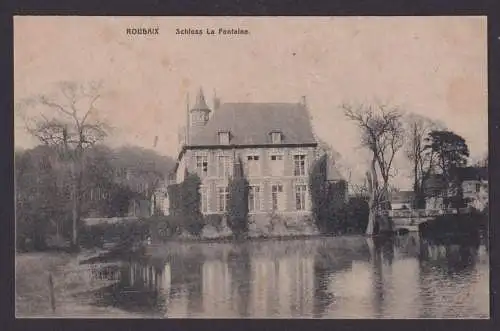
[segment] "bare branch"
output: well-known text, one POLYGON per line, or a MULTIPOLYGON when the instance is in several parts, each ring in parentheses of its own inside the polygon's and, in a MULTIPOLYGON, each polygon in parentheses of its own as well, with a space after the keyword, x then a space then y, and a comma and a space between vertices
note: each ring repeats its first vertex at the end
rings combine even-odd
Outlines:
POLYGON ((90 103, 89 108, 83 117, 83 119, 81 121, 81 125, 85 125, 86 120, 88 116, 91 112, 91 111, 95 110, 94 105, 97 100, 100 96, 99 94, 96 94, 92 99, 90 103))
POLYGON ((73 117, 73 113, 67 110, 62 106, 54 102, 48 100, 46 96, 41 96, 40 99, 40 103, 46 106, 54 109, 62 113, 71 117, 73 117))
POLYGON ((76 156, 81 155, 84 150, 94 145, 105 138, 109 127, 97 120, 90 121, 90 114, 96 110, 95 104, 100 99, 99 89, 101 85, 91 83, 86 86, 77 84, 73 82, 63 82, 59 84, 59 90, 64 102, 59 102, 54 98, 50 98, 44 95, 34 99, 30 99, 31 102, 24 101, 19 103, 20 113, 23 113, 25 119, 27 131, 44 144, 56 146, 63 146, 62 150, 74 153, 76 156), (30 107, 35 107, 38 105, 44 106, 54 111, 53 119, 41 113, 33 117, 26 116, 23 110, 30 107))
POLYGON ((374 206, 378 204, 380 199, 384 198, 393 167, 393 162, 395 155, 403 145, 404 136, 401 123, 402 113, 398 108, 380 104, 376 106, 368 105, 355 106, 343 104, 344 115, 360 129, 361 137, 361 144, 369 149, 373 154, 372 159, 371 176, 373 183, 372 194, 374 206), (377 184, 376 167, 380 171, 383 187, 378 189, 377 184))

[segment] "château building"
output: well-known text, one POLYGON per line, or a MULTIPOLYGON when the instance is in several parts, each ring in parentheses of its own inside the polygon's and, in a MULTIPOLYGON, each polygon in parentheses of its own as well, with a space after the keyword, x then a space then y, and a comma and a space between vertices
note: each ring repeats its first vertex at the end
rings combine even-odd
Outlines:
MULTIPOLYGON (((304 96, 301 102, 293 103, 222 103, 215 96, 213 110, 208 106, 201 88, 192 107, 188 106, 186 129, 172 177, 176 183, 182 183, 186 172, 197 173, 202 182, 201 191, 201 210, 203 214, 223 214, 227 211, 229 198, 229 180, 233 174, 235 162, 242 162, 245 176, 249 183, 248 207, 251 220, 269 219, 269 215, 274 213, 297 219, 311 214, 311 202, 308 184, 310 170, 316 160, 322 155, 313 131, 304 96)), ((343 180, 331 164, 327 179, 334 182, 343 180)))

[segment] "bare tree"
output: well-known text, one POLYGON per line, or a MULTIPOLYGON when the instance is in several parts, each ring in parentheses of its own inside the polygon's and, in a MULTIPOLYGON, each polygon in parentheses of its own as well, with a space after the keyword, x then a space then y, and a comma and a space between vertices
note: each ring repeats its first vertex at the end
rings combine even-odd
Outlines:
POLYGON ((432 120, 426 117, 414 114, 410 114, 404 118, 405 122, 407 137, 405 149, 406 156, 410 162, 412 167, 414 198, 414 208, 423 208, 423 204, 425 203, 425 198, 423 188, 424 182, 428 177, 430 175, 436 161, 436 154, 428 151, 426 140, 431 131, 444 129, 444 125, 438 122, 432 120))
POLYGON ((54 95, 43 95, 23 100, 17 104, 19 114, 25 121, 27 131, 42 143, 55 149, 58 153, 59 160, 64 168, 69 168, 72 191, 71 197, 72 203, 72 245, 73 249, 78 249, 78 227, 80 219, 80 201, 82 189, 83 165, 83 159, 85 151, 106 137, 109 127, 104 123, 98 120, 96 116, 97 110, 95 106, 100 97, 101 83, 78 84, 73 82, 60 82, 58 86, 58 93, 54 95), (37 115, 30 115, 30 109, 36 111, 37 115))
POLYGON ((355 106, 344 104, 342 107, 345 116, 350 120, 354 122, 361 131, 361 140, 362 146, 366 147, 371 153, 370 171, 367 174, 368 188, 370 197, 369 204, 370 208, 369 219, 366 231, 366 235, 371 235, 377 232, 376 226, 382 230, 390 230, 392 227, 387 217, 385 218, 385 222, 381 225, 382 218, 376 218, 380 215, 380 211, 387 209, 388 205, 388 199, 389 181, 394 172, 393 165, 394 158, 399 149, 403 146, 404 136, 404 132, 402 122, 402 113, 398 108, 381 105, 374 106, 370 105, 363 105, 355 106))

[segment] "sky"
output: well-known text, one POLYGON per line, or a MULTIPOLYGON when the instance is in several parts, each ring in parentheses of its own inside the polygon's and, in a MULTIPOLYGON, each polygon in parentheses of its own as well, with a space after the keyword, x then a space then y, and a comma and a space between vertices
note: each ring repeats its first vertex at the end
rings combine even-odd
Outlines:
MULTIPOLYGON (((214 89, 222 102, 298 102, 302 96, 306 97, 315 133, 341 155, 340 162, 345 176, 358 181, 367 169, 368 154, 360 145, 358 129, 345 118, 340 107, 343 103, 382 103, 398 106, 406 112, 419 114, 444 123, 447 128, 465 137, 474 160, 486 155, 488 146, 487 103, 487 26, 485 17, 244 17, 237 18, 221 17, 77 17, 23 16, 14 18, 14 40, 15 100, 19 101, 37 95, 55 93, 59 81, 78 82, 101 81, 103 85, 95 117, 111 125, 113 130, 105 142, 113 146, 128 144, 152 148, 157 135, 156 152, 175 157, 178 150, 178 132, 185 122, 186 100, 189 94, 192 103, 199 88, 203 87, 208 104, 212 105, 214 89), (176 29, 202 29, 237 28, 248 29, 249 35, 176 35, 176 29), (158 28, 158 35, 126 35, 127 28, 158 28)), ((403 189, 408 188, 411 173, 403 156, 399 155, 395 162, 398 172, 393 184, 403 189)), ((15 146, 27 148, 37 142, 26 133, 23 120, 15 118, 15 146)))

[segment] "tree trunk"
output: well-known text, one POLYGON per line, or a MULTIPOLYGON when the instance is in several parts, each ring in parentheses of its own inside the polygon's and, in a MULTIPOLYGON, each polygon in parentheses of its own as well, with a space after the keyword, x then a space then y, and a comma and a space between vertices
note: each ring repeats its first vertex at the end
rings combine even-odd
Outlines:
POLYGON ((74 251, 79 249, 78 231, 80 214, 80 197, 81 185, 82 177, 81 168, 77 162, 79 162, 79 159, 71 162, 72 182, 73 182, 72 189, 73 187, 72 194, 72 238, 71 247, 74 251))
POLYGON ((374 231, 376 219, 377 199, 376 197, 378 193, 378 182, 377 175, 375 167, 376 160, 375 155, 371 162, 370 173, 367 174, 369 178, 367 178, 369 195, 370 195, 369 206, 369 214, 367 227, 365 233, 366 235, 370 236, 374 235, 376 231, 374 231))
POLYGON ((72 161, 71 166, 72 188, 72 241, 72 245, 71 245, 73 249, 76 249, 77 243, 77 238, 78 234, 77 227, 77 189, 75 165, 72 161))
POLYGON ((420 195, 421 197, 419 183, 418 177, 416 173, 417 172, 417 168, 415 165, 415 170, 414 168, 415 174, 413 188, 414 192, 413 199, 412 203, 413 209, 419 209, 420 203, 420 195))
POLYGON ((381 205, 384 212, 384 214, 380 216, 380 230, 384 231, 385 232, 392 232, 392 225, 391 220, 387 212, 389 209, 389 198, 388 183, 387 179, 384 178, 383 192, 382 199, 383 203, 381 205))

